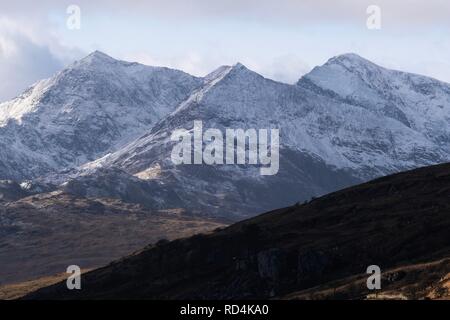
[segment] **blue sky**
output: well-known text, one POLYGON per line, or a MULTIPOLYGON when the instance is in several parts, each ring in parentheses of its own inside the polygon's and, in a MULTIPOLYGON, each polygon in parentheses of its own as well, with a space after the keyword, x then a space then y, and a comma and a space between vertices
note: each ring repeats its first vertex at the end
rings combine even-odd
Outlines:
POLYGON ((95 50, 100 50, 116 58, 153 65, 159 65, 177 68, 196 75, 204 75, 221 65, 241 62, 251 69, 276 80, 292 83, 315 66, 322 64, 331 57, 345 52, 355 52, 383 66, 428 75, 450 83, 450 18, 450 4, 441 0, 421 1, 417 0, 378 1, 352 0, 331 1, 319 0, 290 0, 272 1, 268 0, 188 1, 175 0, 123 1, 114 0, 108 1, 57 1, 45 0, 34 2, 18 0, 12 2, 0 1, 0 82, 5 83, 0 89, 0 101, 14 97, 35 81, 50 76, 74 60, 82 57, 95 50), (381 10, 381 30, 369 30, 366 26, 367 15, 366 10, 370 4, 377 4, 381 10), (81 9, 81 30, 69 30, 65 24, 68 17, 66 10, 73 3, 81 9))

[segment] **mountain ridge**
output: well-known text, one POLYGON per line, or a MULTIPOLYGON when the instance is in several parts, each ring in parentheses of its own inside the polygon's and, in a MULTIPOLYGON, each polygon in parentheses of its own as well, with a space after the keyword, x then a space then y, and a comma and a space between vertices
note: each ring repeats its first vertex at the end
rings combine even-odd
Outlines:
POLYGON ((203 78, 197 78, 168 69, 143 66, 116 60, 99 52, 95 52, 63 72, 64 85, 46 101, 62 102, 67 112, 50 122, 59 132, 35 131, 41 122, 37 118, 30 133, 17 123, 7 137, 18 136, 23 144, 35 148, 34 154, 45 159, 32 165, 28 155, 18 144, 17 159, 8 159, 15 154, 9 141, 2 141, 6 151, 0 154, 0 174, 9 179, 18 176, 30 179, 38 177, 65 190, 95 197, 99 194, 133 202, 134 197, 127 199, 119 186, 133 186, 149 199, 144 203, 170 207, 184 205, 189 210, 219 214, 234 212, 240 214, 256 213, 307 199, 383 175, 450 160, 450 86, 428 78, 382 68, 355 54, 347 54, 335 57, 303 77, 293 86, 268 79, 238 63, 232 66, 222 66, 203 78), (173 131, 182 128, 190 130, 195 120, 202 120, 205 128, 280 129, 281 171, 276 177, 260 177, 255 166, 174 166, 169 159, 174 142, 169 140, 173 131), (284 185, 290 185, 289 192, 283 195, 273 191, 284 185), (13 176, 4 173, 21 168, 32 168, 13 176), (69 114, 85 109, 81 121, 69 114), (63 147, 56 149, 46 141, 55 141, 63 147), (113 184, 104 191, 104 181, 109 181, 113 184), (135 81, 143 79, 143 88, 137 86, 135 81), (117 70, 104 65, 120 66, 117 70), (75 98, 84 91, 84 97, 75 98))
MULTIPOLYGON (((229 206, 223 202, 212 199, 214 194, 231 197, 227 202, 233 205, 226 212, 255 213, 301 201, 376 177, 420 166, 447 161, 450 155, 447 151, 450 140, 444 138, 442 146, 428 138, 422 127, 408 125, 394 113, 387 114, 377 101, 367 105, 343 95, 335 88, 325 86, 314 70, 293 86, 267 79, 241 65, 224 66, 207 76, 205 82, 172 112, 158 122, 145 134, 117 151, 110 154, 90 168, 97 167, 109 168, 117 167, 132 175, 143 176, 148 171, 155 173, 148 183, 169 189, 169 193, 181 198, 187 207, 198 212, 213 212, 229 206), (201 119, 205 128, 217 128, 221 130, 228 128, 280 128, 281 156, 280 172, 277 177, 263 178, 250 166, 195 166, 174 166, 169 159, 173 144, 170 140, 171 133, 177 129, 192 130, 193 122, 201 119), (282 195, 277 193, 278 201, 270 194, 281 185, 290 185, 290 191, 282 195), (303 181, 291 178, 303 174, 303 181), (221 185, 214 184, 213 181, 222 181, 221 185), (196 199, 198 208, 190 199, 196 199)), ((96 178, 95 168, 91 180, 94 190, 98 190, 95 180, 103 180, 103 172, 96 178)), ((350 58, 347 56, 332 58, 330 63, 318 68, 325 68, 326 75, 329 64, 350 58)), ((358 56, 357 63, 367 64, 369 69, 379 67, 358 56)), ((443 136, 450 136, 448 126, 440 125, 436 130, 444 130, 443 136)), ((406 108, 404 116, 419 115, 406 108)), ((440 114, 431 115, 431 121, 440 121, 440 114)), ((170 206, 170 200, 159 198, 159 202, 170 206)), ((338 69, 339 73, 347 77, 346 70, 338 69)), ((366 70, 357 70, 363 73, 371 73, 366 70)), ((355 55, 350 55, 351 60, 355 60, 355 55)), ((366 84, 357 82, 358 87, 366 84)))
POLYGON ((48 80, 38 83, 27 91, 30 95, 22 96, 0 105, 0 110, 7 110, 3 114, 3 124, 1 128, 3 152, 0 156, 0 177, 6 179, 29 179, 52 173, 91 161, 142 133, 169 112, 195 88, 201 84, 202 80, 180 71, 118 61, 99 52, 94 53, 66 68, 48 80))

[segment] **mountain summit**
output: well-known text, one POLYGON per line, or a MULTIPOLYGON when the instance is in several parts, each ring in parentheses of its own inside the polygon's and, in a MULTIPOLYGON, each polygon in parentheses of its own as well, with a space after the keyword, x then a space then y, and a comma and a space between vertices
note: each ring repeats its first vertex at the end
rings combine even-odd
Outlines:
POLYGON ((196 88, 202 83, 201 79, 177 70, 147 66, 115 60, 103 53, 96 51, 85 58, 76 62, 49 79, 40 81, 14 100, 0 104, 0 145, 2 149, 0 156, 0 177, 19 180, 33 178, 77 166, 96 159, 126 143, 148 130, 160 119, 172 111, 196 88))

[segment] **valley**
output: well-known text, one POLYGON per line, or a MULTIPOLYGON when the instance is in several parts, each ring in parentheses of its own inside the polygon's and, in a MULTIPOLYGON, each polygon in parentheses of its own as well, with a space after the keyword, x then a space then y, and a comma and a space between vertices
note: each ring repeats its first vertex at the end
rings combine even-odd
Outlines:
POLYGON ((60 194, 43 194, 22 199, 16 202, 0 205, 0 255, 1 267, 0 286, 24 281, 65 272, 68 265, 75 264, 84 269, 89 269, 102 266, 122 256, 141 249, 149 244, 187 236, 200 232, 207 232, 226 224, 217 220, 199 219, 191 216, 183 210, 178 208, 156 211, 151 211, 138 205, 125 204, 118 200, 104 199, 87 199, 59 193, 60 194))

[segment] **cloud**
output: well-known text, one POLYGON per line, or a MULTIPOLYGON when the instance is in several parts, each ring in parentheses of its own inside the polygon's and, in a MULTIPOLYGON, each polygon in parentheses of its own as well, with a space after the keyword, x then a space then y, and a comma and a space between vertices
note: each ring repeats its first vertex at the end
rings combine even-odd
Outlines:
POLYGON ((197 52, 189 52, 184 55, 167 57, 169 56, 160 57, 152 56, 144 52, 135 52, 126 54, 121 59, 123 60, 137 62, 147 65, 154 66, 163 66, 181 70, 196 76, 204 76, 223 65, 233 65, 238 62, 242 63, 252 70, 270 79, 287 83, 295 83, 303 75, 311 70, 311 67, 302 59, 298 56, 293 54, 288 54, 260 60, 256 60, 249 58, 240 58, 237 56, 229 56, 217 54, 201 54, 197 52))
POLYGON ((292 83, 314 66, 323 63, 332 56, 345 52, 356 52, 382 65, 408 71, 423 73, 450 82, 450 69, 446 61, 450 51, 450 47, 445 45, 450 26, 448 15, 450 2, 443 0, 398 0, 376 0, 375 4, 380 5, 382 16, 382 30, 374 32, 366 29, 367 7, 374 4, 373 0, 342 0, 338 1, 320 0, 229 0, 225 1, 195 0, 190 1, 180 0, 97 0, 44 0, 32 3, 24 0, 15 0, 1 3, 0 25, 0 101, 18 94, 35 81, 51 75, 69 63, 97 49, 121 59, 153 65, 166 66, 179 69, 195 75, 203 76, 221 65, 239 62, 271 79, 292 83), (72 4, 80 5, 82 18, 82 31, 68 31, 66 27, 67 7, 72 4))
POLYGON ((203 76, 211 72, 219 66, 227 63, 224 57, 219 58, 219 57, 212 55, 205 56, 196 52, 190 51, 180 55, 163 56, 151 55, 146 52, 139 52, 125 53, 121 58, 122 60, 136 62, 151 66, 161 66, 181 70, 195 76, 203 76))
POLYGON ((0 41, 0 83, 3 83, 0 87, 0 101, 8 100, 12 98, 18 93, 22 91, 32 83, 40 79, 49 77, 54 72, 61 68, 62 64, 50 52, 48 48, 39 46, 33 43, 27 38, 22 35, 16 35, 5 38, 4 36, 0 41))
POLYGON ((305 74, 311 70, 311 66, 298 56, 294 54, 287 54, 285 55, 275 57, 271 60, 266 61, 261 63, 255 63, 249 62, 248 67, 261 74, 268 78, 282 82, 293 84, 299 80, 301 76, 305 74))
POLYGON ((20 24, 12 20, 0 16, 0 84, 0 101, 5 101, 14 97, 38 80, 49 77, 61 69, 68 63, 73 60, 70 53, 74 52, 73 50, 61 47, 55 39, 49 39, 52 45, 45 44, 26 24, 20 24))
POLYGON ((324 22, 353 23, 359 23, 366 20, 366 8, 370 5, 379 5, 383 14, 391 25, 404 26, 410 28, 419 27, 431 23, 450 26, 448 15, 450 8, 450 2, 446 0, 395 0, 342 0, 338 1, 322 0, 232 0, 223 1, 197 0, 186 1, 182 0, 99 0, 95 1, 87 0, 65 1, 57 0, 42 0, 33 4, 26 0, 17 0, 2 3, 2 12, 6 14, 22 15, 25 8, 30 8, 25 12, 37 16, 44 16, 53 11, 63 12, 68 5, 75 4, 81 7, 83 12, 91 14, 111 14, 118 13, 129 16, 136 15, 144 16, 149 18, 156 17, 167 19, 185 20, 198 19, 225 19, 229 18, 238 19, 255 19, 263 22, 272 21, 293 23, 298 24, 315 22, 320 24, 324 22))

